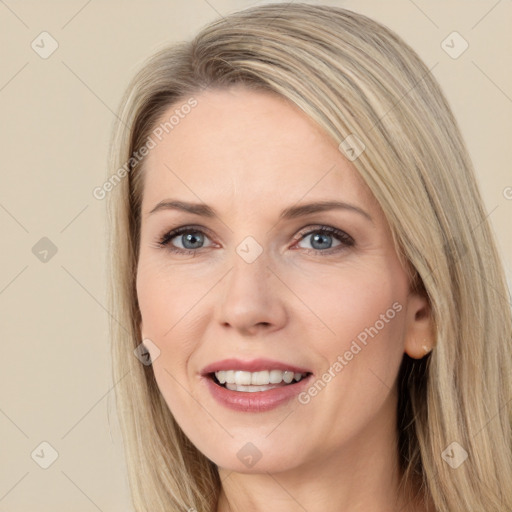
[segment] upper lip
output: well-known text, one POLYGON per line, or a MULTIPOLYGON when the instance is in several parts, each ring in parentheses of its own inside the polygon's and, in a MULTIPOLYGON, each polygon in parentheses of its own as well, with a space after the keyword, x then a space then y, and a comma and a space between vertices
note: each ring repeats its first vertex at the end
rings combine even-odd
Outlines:
POLYGON ((243 360, 235 358, 229 358, 209 364, 204 368, 202 369, 201 374, 205 375, 220 371, 235 370, 254 372, 268 370, 279 370, 284 371, 288 370, 297 373, 312 373, 307 369, 291 364, 273 360, 261 358, 249 360, 243 360))

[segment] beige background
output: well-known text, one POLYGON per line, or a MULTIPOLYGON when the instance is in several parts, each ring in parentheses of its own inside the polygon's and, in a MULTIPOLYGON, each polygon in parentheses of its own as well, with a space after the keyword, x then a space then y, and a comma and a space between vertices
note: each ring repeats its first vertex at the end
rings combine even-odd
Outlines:
MULTIPOLYGON (((2 52, 0 95, 2 152, 0 202, 0 219, 2 242, 0 280, 0 332, 2 344, 0 399, 0 512, 131 511, 120 436, 114 412, 105 293, 104 202, 95 199, 91 191, 105 181, 106 155, 111 126, 122 92, 143 59, 169 41, 190 38, 199 27, 223 14, 266 2, 234 0, 146 1, 26 1, 6 0, 0 2, 0 33, 2 52), (30 47, 33 40, 42 47, 40 32, 47 31, 58 43, 58 49, 45 60, 30 47), (50 238, 58 252, 44 264, 31 251, 42 237, 50 238), (39 444, 46 440, 59 454, 55 462, 44 470, 36 462, 48 461, 52 450, 39 444)), ((510 227, 512 209, 511 136, 512 132, 511 1, 362 0, 313 2, 344 6, 367 14, 391 27, 417 50, 439 80, 459 120, 475 164, 484 199, 505 260, 508 278, 512 283, 512 237, 510 227), (440 45, 451 32, 458 31, 470 46, 458 59, 452 59, 440 45)))

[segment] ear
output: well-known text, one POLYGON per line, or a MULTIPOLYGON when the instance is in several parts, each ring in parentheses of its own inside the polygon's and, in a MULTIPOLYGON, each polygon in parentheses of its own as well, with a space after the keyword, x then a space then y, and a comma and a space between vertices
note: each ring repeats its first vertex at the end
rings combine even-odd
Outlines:
POLYGON ((408 298, 406 312, 406 320, 404 346, 404 350, 411 358, 420 359, 427 355, 435 347, 435 329, 430 304, 427 297, 422 294, 415 293, 411 293, 408 298))

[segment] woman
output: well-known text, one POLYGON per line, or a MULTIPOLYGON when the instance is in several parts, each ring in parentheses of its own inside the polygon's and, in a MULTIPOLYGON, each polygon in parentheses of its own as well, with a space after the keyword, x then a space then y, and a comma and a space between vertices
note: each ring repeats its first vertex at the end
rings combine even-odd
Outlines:
POLYGON ((166 48, 152 57, 132 81, 123 100, 113 138, 110 189, 113 368, 134 506, 137 511, 321 510, 326 511, 508 511, 512 510, 511 409, 511 315, 504 275, 467 152, 449 106, 431 74, 412 49, 388 29, 363 16, 337 7, 271 4, 233 14, 204 28, 193 41, 166 48))

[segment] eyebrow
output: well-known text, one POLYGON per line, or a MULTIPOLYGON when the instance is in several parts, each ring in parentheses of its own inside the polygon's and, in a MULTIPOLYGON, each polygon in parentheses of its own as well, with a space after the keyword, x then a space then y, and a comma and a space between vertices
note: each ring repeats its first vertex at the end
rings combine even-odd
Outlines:
MULTIPOLYGON (((345 202, 337 201, 319 201, 286 208, 280 214, 280 220, 289 220, 316 213, 330 210, 341 209, 355 212, 361 215, 373 223, 372 217, 364 210, 354 205, 345 202)), ((159 211, 166 210, 174 210, 183 211, 197 215, 210 218, 219 218, 214 209, 205 204, 180 201, 170 199, 166 199, 158 203, 147 215, 151 215, 159 211)))

